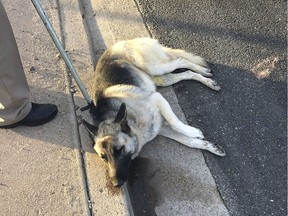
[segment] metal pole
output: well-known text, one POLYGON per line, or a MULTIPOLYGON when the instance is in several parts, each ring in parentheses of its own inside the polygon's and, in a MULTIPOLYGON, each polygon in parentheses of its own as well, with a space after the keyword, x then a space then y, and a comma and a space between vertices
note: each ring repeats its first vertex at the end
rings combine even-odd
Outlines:
POLYGON ((62 45, 55 32, 52 26, 41 5, 38 0, 31 0, 38 13, 42 20, 49 33, 53 40, 56 46, 60 53, 61 57, 62 57, 76 82, 80 90, 87 102, 89 106, 93 106, 94 105, 92 100, 88 92, 77 73, 70 60, 62 45))

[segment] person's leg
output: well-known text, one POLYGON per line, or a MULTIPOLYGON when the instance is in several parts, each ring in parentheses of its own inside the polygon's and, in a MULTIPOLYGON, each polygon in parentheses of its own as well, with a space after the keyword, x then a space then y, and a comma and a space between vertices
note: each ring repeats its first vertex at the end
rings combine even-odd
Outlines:
POLYGON ((27 83, 18 51, 17 45, 7 16, 4 8, 0 0, 0 126, 5 125, 9 125, 24 119, 29 112, 31 108, 31 103, 29 100, 29 88, 27 83))
POLYGON ((29 89, 19 54, 14 35, 4 8, 0 0, 0 128, 7 127, 5 126, 13 127, 22 125, 33 126, 39 125, 48 122, 56 116, 57 112, 57 106, 50 104, 39 104, 31 103, 29 99, 29 89))

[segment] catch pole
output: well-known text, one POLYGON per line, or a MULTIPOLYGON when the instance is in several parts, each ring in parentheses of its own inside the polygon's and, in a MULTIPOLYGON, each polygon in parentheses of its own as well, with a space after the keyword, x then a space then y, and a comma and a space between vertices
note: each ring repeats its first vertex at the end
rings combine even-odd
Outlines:
MULTIPOLYGON (((77 73, 62 45, 62 44, 58 38, 53 28, 51 23, 45 13, 39 1, 37 0, 31 0, 41 19, 53 40, 56 46, 59 51, 61 56, 66 64, 77 84, 81 92, 86 100, 88 104, 88 109, 95 106, 88 92, 80 78, 77 73)), ((86 109, 81 109, 84 110, 86 109)))

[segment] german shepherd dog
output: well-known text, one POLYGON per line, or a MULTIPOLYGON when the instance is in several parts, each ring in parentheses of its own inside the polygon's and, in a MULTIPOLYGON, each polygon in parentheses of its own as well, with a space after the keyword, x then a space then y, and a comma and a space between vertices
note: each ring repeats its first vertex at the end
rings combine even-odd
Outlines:
POLYGON ((168 102, 160 93, 156 91, 156 86, 169 86, 182 80, 197 80, 213 90, 219 91, 220 87, 211 79, 212 73, 204 59, 182 50, 168 48, 159 44, 157 40, 149 38, 137 38, 132 40, 120 41, 105 51, 97 63, 93 86, 94 90, 93 94, 96 107, 92 112, 92 115, 95 120, 93 125, 84 120, 83 122, 92 137, 94 141, 94 148, 96 152, 108 165, 108 171, 113 185, 119 187, 124 183, 127 177, 131 161, 138 155, 145 144, 153 139, 158 135, 167 137, 192 148, 203 149, 219 156, 224 156, 225 152, 219 147, 205 140, 201 130, 182 123, 173 112, 168 102), (179 73, 170 73, 177 69, 187 69, 183 72, 179 73))

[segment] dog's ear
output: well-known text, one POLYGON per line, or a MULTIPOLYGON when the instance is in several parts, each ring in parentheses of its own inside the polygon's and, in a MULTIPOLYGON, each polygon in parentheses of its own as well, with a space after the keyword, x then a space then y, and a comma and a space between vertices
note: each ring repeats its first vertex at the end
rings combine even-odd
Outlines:
POLYGON ((85 120, 83 118, 82 122, 89 134, 89 136, 92 140, 94 143, 94 137, 97 135, 98 127, 93 125, 89 123, 85 120))
POLYGON ((127 117, 126 104, 124 103, 122 103, 116 116, 114 122, 116 123, 120 123, 122 132, 127 133, 127 134, 131 132, 131 130, 129 126, 127 121, 127 117))

